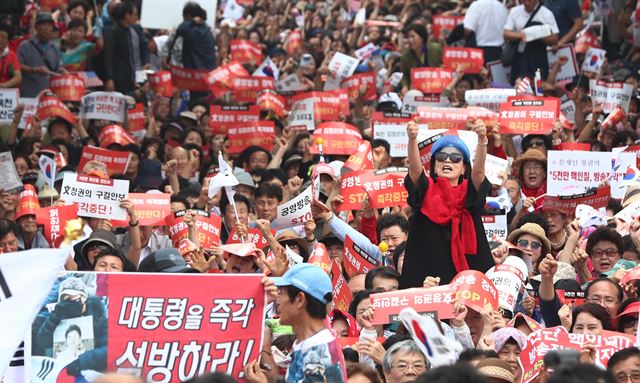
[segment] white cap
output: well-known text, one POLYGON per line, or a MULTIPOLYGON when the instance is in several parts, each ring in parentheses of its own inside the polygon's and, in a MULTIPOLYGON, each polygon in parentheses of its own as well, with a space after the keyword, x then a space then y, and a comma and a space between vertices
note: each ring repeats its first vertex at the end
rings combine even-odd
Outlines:
POLYGON ((398 94, 394 92, 388 92, 381 95, 378 101, 378 105, 379 104, 387 102, 393 102, 396 106, 399 111, 402 110, 402 102, 398 94))

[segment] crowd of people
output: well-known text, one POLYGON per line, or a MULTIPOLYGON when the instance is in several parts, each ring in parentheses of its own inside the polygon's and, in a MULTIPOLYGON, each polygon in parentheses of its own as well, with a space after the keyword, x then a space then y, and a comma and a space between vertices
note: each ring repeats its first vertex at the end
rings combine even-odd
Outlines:
MULTIPOLYGON (((166 224, 141 225, 136 203, 128 196, 118 201, 129 217, 123 228, 107 219, 81 215, 83 232, 72 243, 65 270, 110 273, 262 273, 268 307, 260 357, 243 367, 247 382, 533 382, 640 382, 640 348, 624 347, 601 359, 601 339, 621 336, 638 345, 640 234, 640 181, 629 182, 617 200, 608 190, 605 203, 585 213, 549 203, 560 179, 548 175, 551 151, 568 148, 611 153, 612 172, 633 173, 636 165, 618 171, 615 156, 640 142, 640 11, 635 0, 508 0, 300 1, 230 0, 219 2, 216 11, 188 1, 182 9, 182 21, 169 30, 152 29, 140 23, 140 15, 164 4, 148 0, 25 1, 0 6, 0 75, 0 90, 19 89, 20 98, 37 99, 33 114, 22 103, 12 108, 13 121, 0 127, 0 153, 9 151, 23 187, 2 191, 0 202, 0 252, 5 253, 59 247, 37 217, 39 208, 68 205, 62 189, 68 174, 129 181, 129 193, 169 194, 171 216, 182 216, 189 235, 177 242, 166 224), (450 69, 451 76, 434 106, 467 110, 466 91, 515 88, 524 97, 542 96, 574 105, 570 114, 556 112, 554 124, 532 134, 507 134, 497 118, 468 118, 464 128, 474 139, 448 131, 424 148, 425 120, 409 107, 414 99, 434 97, 417 89, 412 70, 445 67, 445 53, 449 47, 481 48, 485 64, 495 62, 507 71, 507 85, 498 81, 488 65, 477 73, 465 73, 464 65, 450 69), (413 288, 434 289, 450 285, 458 273, 473 269, 487 275, 523 264, 521 283, 511 305, 477 307, 454 299, 448 319, 437 320, 439 332, 462 349, 453 363, 439 363, 436 352, 400 320, 378 325, 372 295, 413 288), (343 80, 334 65, 339 53, 358 60, 353 74, 373 74, 374 80, 349 93, 348 107, 332 120, 320 121, 315 113, 310 130, 293 127, 295 94, 330 94, 343 80), (128 108, 143 105, 144 127, 133 135, 130 111, 121 122, 85 118, 83 104, 50 92, 52 78, 82 73, 86 94, 101 91, 123 94, 128 108), (273 78, 276 92, 287 102, 283 112, 243 98, 232 86, 234 45, 240 41, 259 47, 261 60, 240 61, 243 73, 273 78), (402 201, 379 208, 366 192, 354 210, 341 208, 349 199, 345 178, 358 172, 381 175, 383 170, 402 173, 402 201), (273 135, 240 147, 214 117, 214 108, 243 109, 260 105, 259 120, 273 123, 273 135), (151 80, 158 71, 176 73, 176 68, 204 72, 227 68, 222 87, 162 90, 151 80), (577 349, 562 350, 548 344, 542 367, 526 370, 526 359, 534 337, 546 328, 585 336, 577 349), (594 80, 632 88, 628 104, 617 100, 622 117, 609 124, 613 112, 592 98, 594 80), (361 143, 340 155, 326 152, 331 143, 312 128, 321 123, 354 129, 361 143), (397 132, 407 146, 400 157, 395 143, 375 136, 373 126, 379 113, 408 120, 397 132), (274 228, 282 206, 310 188, 315 194, 297 207, 311 210, 298 225, 274 228), (82 161, 83 151, 91 146, 130 154, 125 171, 114 175, 107 160, 82 161), (195 226, 200 212, 220 217, 219 243, 203 245, 195 226), (592 59, 577 47, 587 39, 607 55, 596 72, 579 69, 592 59), (557 80, 570 57, 550 62, 551 54, 569 45, 575 52, 576 76, 557 80), (486 236, 483 215, 507 215, 504 236, 486 236), (43 96, 57 98, 69 113, 42 116, 37 107, 43 96), (336 307, 333 265, 341 272, 351 301, 336 307), (355 246, 371 264, 371 269, 353 273, 349 253, 355 246), (235 251, 223 245, 258 237, 265 240, 248 251, 235 251), (488 157, 508 160, 507 167, 489 179, 488 157), (57 170, 51 185, 40 163, 43 156, 55 161, 57 170), (104 141, 104 131, 115 127, 130 141, 104 141), (210 190, 221 173, 236 179, 235 185, 210 190), (295 90, 279 83, 284 78, 297 80, 295 90), (339 338, 356 339, 345 346, 339 338)), ((65 354, 70 361, 66 372, 79 378, 86 368, 105 373, 96 383, 139 382, 139 378, 97 367, 77 350, 65 354)), ((216 373, 195 378, 193 382, 233 382, 235 378, 216 373)), ((50 337, 61 318, 47 320, 34 335, 34 345, 45 330, 50 337)), ((615 181, 610 176, 570 196, 600 190, 615 181)), ((69 328, 64 337, 79 350, 81 328, 69 328)), ((78 297, 86 311, 87 292, 78 297)))

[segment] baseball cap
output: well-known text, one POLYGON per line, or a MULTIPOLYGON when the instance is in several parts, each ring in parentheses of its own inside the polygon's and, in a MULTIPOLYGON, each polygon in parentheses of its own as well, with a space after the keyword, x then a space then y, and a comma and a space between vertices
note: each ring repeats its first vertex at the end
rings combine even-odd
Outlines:
POLYGON ((396 109, 398 112, 402 110, 402 102, 400 98, 397 93, 393 92, 389 92, 382 94, 378 100, 378 105, 376 110, 380 111, 390 106, 396 109))
POLYGON ((49 22, 54 23, 54 19, 52 17, 51 13, 47 12, 41 12, 37 14, 35 24, 37 25, 43 22, 49 22))
POLYGON ((332 284, 328 275, 318 266, 303 263, 295 266, 290 269, 281 277, 272 278, 276 286, 280 287, 285 286, 293 286, 317 299, 322 303, 326 304, 330 301, 324 297, 332 293, 332 284))
POLYGON ((138 272, 154 272, 173 273, 190 272, 194 269, 189 268, 186 262, 180 254, 177 248, 166 248, 157 251, 143 259, 143 260, 138 267, 138 272))
POLYGON ((255 187, 255 184, 250 174, 246 172, 242 172, 238 174, 237 173, 236 177, 239 183, 239 185, 244 185, 253 188, 255 187))
POLYGON ((83 255, 87 251, 89 246, 97 243, 108 246, 113 249, 117 248, 117 240, 114 233, 110 231, 102 229, 98 229, 93 231, 89 237, 83 245, 82 244, 81 252, 83 255))
POLYGON ((640 307, 640 302, 633 302, 626 307, 623 312, 622 312, 615 318, 616 320, 621 318, 622 317, 627 315, 638 316, 638 314, 640 307))

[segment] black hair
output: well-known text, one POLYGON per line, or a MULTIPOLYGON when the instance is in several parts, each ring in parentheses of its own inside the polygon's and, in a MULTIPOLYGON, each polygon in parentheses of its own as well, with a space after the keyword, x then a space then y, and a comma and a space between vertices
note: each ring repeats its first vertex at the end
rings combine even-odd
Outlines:
POLYGON ((295 342, 296 338, 294 334, 283 334, 278 336, 277 336, 273 339, 272 344, 274 346, 280 350, 281 351, 291 350, 295 342))
POLYGON ((170 199, 170 203, 180 203, 184 204, 187 210, 190 208, 190 205, 188 201, 185 197, 176 195, 172 195, 170 199))
POLYGON ((373 290, 373 282, 376 277, 379 277, 385 279, 394 279, 400 282, 400 274, 396 270, 386 267, 378 267, 367 272, 365 279, 365 290, 373 290))
POLYGON ((611 144, 611 147, 614 148, 627 145, 627 141, 631 141, 632 143, 638 139, 638 136, 634 133, 636 132, 620 131, 622 132, 617 132, 614 137, 611 144))
POLYGON ((606 209, 612 211, 614 215, 621 211, 623 208, 621 202, 615 199, 611 198, 610 198, 607 204, 606 209))
POLYGON ((184 383, 237 383, 237 381, 232 377, 226 374, 218 372, 213 372, 215 373, 210 373, 198 376, 191 379, 184 383))
POLYGON ((631 252, 635 253, 636 257, 636 258, 640 257, 640 254, 637 249, 630 236, 631 235, 624 235, 626 236, 622 237, 624 245, 623 252, 631 252))
MULTIPOLYGON (((305 308, 310 317, 317 319, 324 319, 327 315, 327 305, 309 294, 301 290, 294 286, 285 286, 288 296, 291 301, 294 301, 299 293, 303 293, 307 301, 307 304, 305 308)), ((324 297, 329 303, 332 299, 332 292, 328 292, 324 297)))
POLYGON ((261 183, 254 192, 254 199, 258 200, 258 198, 263 196, 269 198, 276 198, 281 203, 283 196, 282 188, 278 186, 272 184, 266 183, 261 183))
POLYGON ((352 364, 347 367, 347 375, 349 378, 360 375, 364 376, 370 383, 381 383, 383 382, 378 372, 369 366, 362 364, 358 363, 359 359, 357 358, 358 354, 351 348, 347 347, 345 350, 349 349, 353 351, 356 355, 355 364, 352 364))
POLYGON ((345 362, 351 362, 355 364, 356 366, 359 361, 359 353, 350 347, 344 347, 342 350, 343 356, 345 360, 345 362))
POLYGON ((422 24, 419 24, 415 23, 410 25, 406 28, 405 35, 409 35, 409 32, 413 31, 422 39, 425 46, 428 42, 428 32, 426 27, 422 24))
POLYGON ((260 183, 263 183, 268 182, 274 179, 279 179, 282 183, 283 185, 287 185, 288 179, 286 175, 285 171, 279 168, 273 168, 271 169, 264 169, 264 173, 263 171, 261 178, 260 183))
POLYGON ((407 244, 406 241, 402 242, 402 243, 395 247, 393 254, 393 262, 396 270, 398 270, 398 263, 401 255, 405 253, 407 244))
POLYGON ((68 14, 74 9, 79 6, 81 6, 84 10, 85 14, 89 12, 89 8, 87 4, 84 0, 70 0, 66 8, 66 13, 68 14))
POLYGON ((348 310, 349 314, 353 316, 355 319, 356 315, 357 307, 361 301, 370 297, 370 296, 373 292, 369 290, 362 290, 353 295, 353 296, 348 310))
POLYGON ((602 306, 600 304, 587 302, 574 308, 572 315, 573 320, 569 332, 573 333, 575 324, 578 316, 581 313, 587 313, 599 320, 604 330, 613 330, 611 322, 612 319, 608 311, 602 306))
POLYGON ((49 122, 49 126, 48 130, 51 131, 51 127, 56 124, 63 124, 70 134, 73 129, 73 124, 63 118, 59 117, 58 118, 54 118, 49 122))
MULTIPOLYGON (((241 203, 243 203, 247 206, 247 210, 251 208, 251 204, 248 198, 245 196, 241 194, 237 193, 235 193, 233 198, 236 204, 241 203)), ((221 199, 220 202, 220 212, 223 216, 225 214, 227 207, 231 205, 227 195, 224 191, 221 199)))
POLYGON ((118 249, 113 248, 109 248, 109 249, 102 250, 95 256, 94 261, 92 267, 92 269, 96 269, 95 268, 99 259, 106 256, 114 256, 118 258, 122 261, 122 266, 123 270, 125 269, 126 261, 126 257, 123 252, 118 249))
POLYGON ((640 350, 636 347, 631 347, 622 349, 614 353, 609 359, 607 366, 607 369, 610 373, 616 365, 625 361, 630 358, 635 357, 640 357, 640 350))
POLYGON ((72 324, 66 329, 65 334, 65 340, 69 333, 76 331, 74 332, 77 332, 80 336, 80 337, 82 336, 82 332, 80 327, 78 325, 74 324, 72 324))
POLYGON ((180 143, 184 144, 184 142, 188 135, 192 132, 196 132, 200 137, 203 144, 206 144, 207 141, 204 133, 200 130, 196 128, 187 128, 182 134, 180 139, 180 143))
POLYGON ((534 223, 542 227, 545 233, 545 236, 548 236, 548 230, 549 230, 547 221, 538 213, 532 212, 526 214, 522 216, 518 222, 517 222, 515 227, 516 229, 521 227, 527 223, 534 223))
POLYGON ((8 40, 11 40, 13 36, 13 34, 12 27, 9 25, 5 23, 0 23, 0 32, 4 32, 7 33, 8 37, 8 40))
POLYGON ((114 17, 116 21, 120 21, 124 19, 127 14, 129 14, 133 13, 135 9, 137 9, 136 5, 134 3, 127 1, 125 1, 118 4, 114 12, 114 17))
POLYGON ((140 148, 142 154, 146 159, 146 152, 149 146, 158 145, 157 157, 160 162, 164 162, 164 143, 161 139, 153 137, 145 137, 142 142, 140 148))
POLYGON ((207 19, 207 15, 206 10, 203 9, 198 3, 194 2, 187 2, 183 8, 183 18, 192 18, 199 17, 205 20, 207 19))
POLYGON ((530 142, 534 139, 541 139, 544 141, 544 145, 547 151, 552 149, 552 144, 551 137, 546 135, 538 134, 529 134, 531 135, 527 135, 522 139, 521 143, 522 153, 526 152, 526 150, 530 148, 530 142))
MULTIPOLYGON (((630 317, 628 314, 619 318, 616 331, 622 333, 624 333, 625 324, 631 321, 637 321, 639 318, 632 315, 630 317)), ((635 299, 627 299, 621 303, 617 313, 619 315, 623 313, 628 306, 635 302, 639 302, 635 299)))
POLYGON ((624 251, 624 242, 621 235, 616 231, 610 228, 606 227, 600 227, 593 232, 589 237, 587 241, 586 247, 586 251, 590 257, 594 247, 597 243, 603 241, 613 242, 620 256, 624 251))
POLYGON ((415 381, 415 383, 487 383, 488 379, 483 375, 478 372, 474 368, 469 365, 463 364, 459 364, 454 366, 443 366, 432 369, 420 376, 415 381))
POLYGON ((468 349, 463 350, 458 357, 458 361, 469 362, 486 358, 498 358, 498 353, 493 350, 468 349))
POLYGON ((380 238, 380 234, 382 230, 395 226, 399 226, 402 232, 406 234, 410 231, 410 226, 408 220, 401 215, 390 213, 381 215, 378 220, 376 229, 378 238, 380 238))
POLYGON ((87 24, 84 20, 78 19, 72 19, 67 25, 67 30, 75 29, 76 28, 80 27, 84 28, 85 32, 89 29, 88 28, 87 24))
POLYGON ((18 226, 14 221, 4 218, 0 218, 0 239, 4 238, 6 236, 10 233, 13 232, 13 233, 17 238, 18 236, 20 231, 18 226))
POLYGON ((547 382, 548 383, 616 383, 609 371, 603 370, 591 364, 579 363, 581 364, 571 364, 561 367, 553 372, 547 382))
POLYGON ((268 161, 270 162, 272 158, 272 157, 271 153, 262 147, 254 145, 248 147, 241 152, 239 156, 239 160, 241 161, 240 166, 243 167, 245 163, 249 162, 250 158, 253 154, 257 152, 261 152, 265 153, 268 157, 268 161))
POLYGON ((387 154, 390 155, 391 151, 391 147, 389 142, 387 140, 381 139, 375 139, 372 141, 371 148, 374 149, 381 146, 385 148, 387 154))
POLYGON ((600 277, 596 279, 595 279, 589 283, 585 291, 585 296, 588 300, 588 298, 590 294, 590 290, 594 284, 598 283, 599 282, 605 282, 610 284, 615 287, 615 288, 617 292, 618 302, 622 302, 624 293, 622 287, 617 283, 607 277, 600 277))

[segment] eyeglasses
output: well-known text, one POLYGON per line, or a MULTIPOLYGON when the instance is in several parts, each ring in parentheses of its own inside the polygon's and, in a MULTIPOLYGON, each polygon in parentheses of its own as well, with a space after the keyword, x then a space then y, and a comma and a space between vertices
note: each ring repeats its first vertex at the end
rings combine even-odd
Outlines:
POLYGON ((542 243, 533 241, 529 242, 529 241, 525 239, 521 239, 517 241, 517 246, 522 248, 526 248, 530 246, 531 250, 537 250, 541 248, 542 247, 542 243))
POLYGON ((618 374, 615 376, 616 382, 621 383, 627 382, 629 380, 633 383, 639 383, 640 381, 640 371, 633 371, 629 374, 626 374, 622 372, 618 374))
POLYGON ((536 171, 544 169, 543 168, 543 166, 539 164, 528 164, 530 165, 525 165, 523 166, 523 170, 527 170, 528 171, 532 170, 536 171))
POLYGON ((607 258, 611 258, 619 254, 617 250, 618 249, 610 248, 608 249, 593 249, 591 253, 591 257, 594 259, 598 259, 601 258, 606 255, 607 258))
POLYGON ((462 155, 458 153, 453 153, 439 152, 434 155, 435 160, 439 162, 443 162, 447 160, 448 158, 453 163, 459 163, 463 160, 463 156, 462 155))
POLYGON ((426 370, 426 364, 422 362, 417 362, 412 364, 404 363, 399 363, 392 367, 399 371, 399 372, 403 373, 409 370, 411 367, 414 371, 419 372, 426 370))
POLYGON ((606 306, 610 306, 614 305, 619 302, 616 298, 612 297, 607 297, 593 296, 586 299, 586 302, 590 303, 603 304, 606 306))

